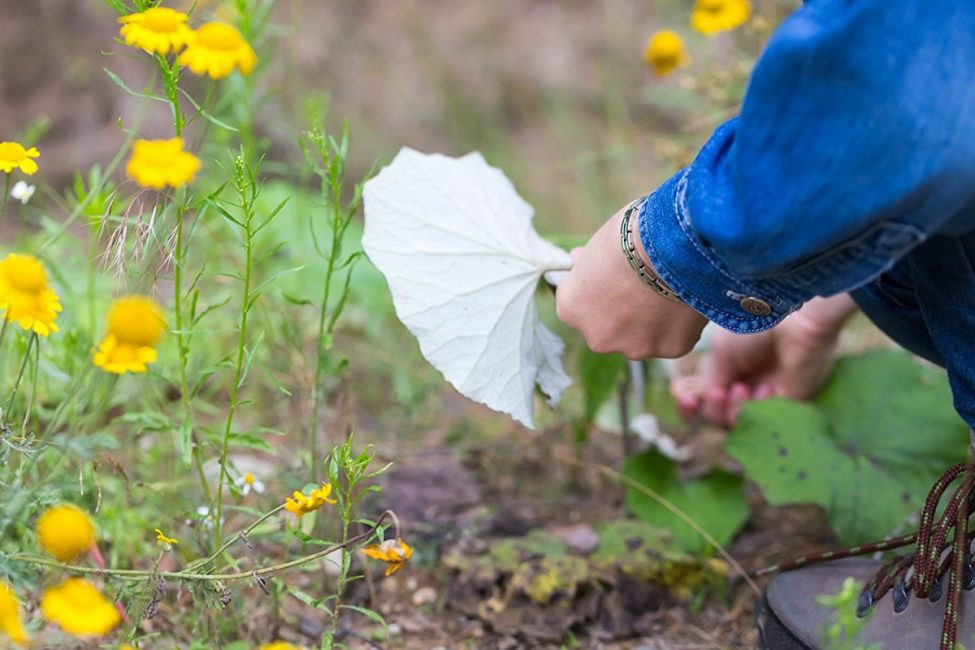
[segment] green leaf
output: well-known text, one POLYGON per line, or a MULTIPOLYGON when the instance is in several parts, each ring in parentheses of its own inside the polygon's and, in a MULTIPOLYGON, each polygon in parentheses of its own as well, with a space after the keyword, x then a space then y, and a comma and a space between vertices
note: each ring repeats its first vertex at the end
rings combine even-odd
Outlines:
POLYGON ((626 367, 626 360, 621 354, 597 354, 584 347, 580 353, 578 363, 579 375, 584 395, 585 411, 584 417, 587 422, 592 422, 599 408, 613 393, 626 367))
POLYGON ((774 505, 793 503, 818 503, 825 511, 842 544, 856 544, 885 537, 919 507, 932 484, 948 466, 966 460, 969 430, 954 411, 949 387, 942 370, 918 363, 910 354, 893 350, 884 350, 840 359, 826 388, 810 405, 783 399, 747 403, 726 444, 727 451, 744 466, 746 475, 760 486, 767 500, 774 505))
MULTIPOLYGON (((676 463, 653 450, 627 458, 623 465, 623 474, 657 493, 714 537, 719 544, 727 544, 747 520, 748 509, 743 492, 743 480, 740 476, 718 469, 703 477, 685 482, 679 480, 676 463)), ((706 550, 711 546, 703 537, 671 511, 650 496, 632 487, 626 487, 625 504, 630 511, 650 524, 671 531, 684 548, 695 551, 706 550)))
POLYGON ((236 446, 244 446, 272 453, 276 453, 275 448, 262 437, 254 433, 247 432, 245 433, 231 433, 229 437, 229 444, 236 446))

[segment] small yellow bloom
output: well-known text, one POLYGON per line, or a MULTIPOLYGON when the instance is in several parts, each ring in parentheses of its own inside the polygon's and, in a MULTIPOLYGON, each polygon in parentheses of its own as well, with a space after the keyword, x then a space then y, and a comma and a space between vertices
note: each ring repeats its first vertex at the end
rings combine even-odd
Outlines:
POLYGON ((158 355, 156 346, 163 336, 166 327, 161 308, 149 297, 134 295, 117 299, 109 312, 108 332, 94 353, 93 363, 107 372, 121 374, 128 372, 143 373, 147 371, 147 364, 157 361, 158 355))
POLYGON ((15 643, 27 645, 29 638, 23 626, 20 616, 20 603, 10 586, 0 579, 0 633, 4 634, 15 643))
POLYGON ((124 16, 117 20, 121 24, 120 33, 127 45, 139 47, 151 53, 166 55, 172 51, 177 52, 192 41, 194 36, 193 30, 186 24, 187 15, 166 7, 154 7, 145 11, 124 16))
POLYGON ((666 76, 678 67, 684 65, 690 60, 686 52, 683 40, 677 32, 670 30, 660 30, 651 35, 646 44, 643 51, 643 58, 646 64, 659 76, 666 76))
POLYGON ((696 0, 691 16, 690 22, 692 27, 699 32, 706 35, 712 35, 719 32, 732 30, 744 24, 751 15, 751 5, 749 0, 696 0))
POLYGON ((402 568, 405 564, 413 555, 413 549, 406 542, 401 539, 388 539, 381 543, 368 546, 361 549, 362 553, 372 559, 380 560, 385 562, 389 565, 384 574, 388 576, 402 568))
POLYGON ((259 650, 302 650, 302 647, 284 641, 278 640, 271 643, 263 644, 260 646, 259 650))
POLYGON ((72 504, 61 504, 47 509, 37 520, 37 533, 41 546, 50 554, 63 562, 69 562, 89 550, 95 541, 95 528, 88 514, 72 504))
POLYGON ((305 514, 318 509, 326 503, 331 504, 335 504, 337 500, 328 498, 332 490, 332 485, 329 483, 324 483, 321 487, 311 491, 308 496, 299 491, 294 491, 292 497, 287 498, 284 505, 285 509, 299 517, 305 514))
POLYGON ((45 590, 42 596, 40 606, 44 617, 60 626, 67 633, 80 637, 103 636, 117 626, 121 619, 120 615, 113 603, 106 598, 91 582, 78 578, 69 578, 59 585, 45 590))
POLYGON ((256 54, 237 29, 229 24, 218 22, 210 22, 202 25, 196 30, 194 39, 179 56, 178 63, 189 67, 192 72, 198 75, 208 74, 213 80, 228 76, 236 66, 245 75, 252 71, 257 61, 256 54))
POLYGON ((164 534, 160 529, 156 528, 155 530, 157 542, 160 546, 170 546, 179 544, 178 539, 169 537, 164 534))
POLYGON ((165 140, 138 140, 134 142, 132 155, 126 166, 126 174, 143 187, 150 188, 160 191, 167 187, 177 188, 191 182, 201 167, 201 161, 190 152, 184 151, 182 138, 177 137, 165 140))
POLYGON ((40 337, 59 331, 55 321, 62 308, 59 297, 48 285, 46 271, 39 261, 33 256, 12 253, 0 262, 0 310, 5 310, 5 319, 10 322, 17 322, 24 330, 36 332, 40 337))
POLYGON ((35 146, 26 150, 19 142, 0 142, 0 171, 7 173, 11 173, 14 169, 18 169, 28 175, 32 175, 38 171, 38 164, 32 159, 37 158, 41 155, 35 146))

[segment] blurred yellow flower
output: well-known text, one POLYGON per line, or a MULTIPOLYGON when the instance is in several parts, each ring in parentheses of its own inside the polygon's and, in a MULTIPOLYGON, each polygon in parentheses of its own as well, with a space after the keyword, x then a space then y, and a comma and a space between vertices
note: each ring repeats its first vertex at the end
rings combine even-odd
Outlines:
POLYGON ((27 645, 29 638, 23 626, 20 616, 20 603, 10 586, 0 579, 0 633, 4 634, 15 643, 27 645))
POLYGON ((156 528, 155 531, 156 535, 157 543, 162 546, 170 546, 179 544, 178 539, 169 537, 165 535, 161 529, 156 528))
POLYGON ((45 269, 34 256, 12 253, 0 262, 0 310, 5 310, 5 319, 10 322, 17 322, 23 329, 34 332, 41 336, 47 336, 52 332, 59 331, 55 321, 62 308, 59 297, 48 284, 45 269))
POLYGON ((122 23, 120 34, 128 45, 141 48, 149 52, 163 55, 178 51, 191 42, 194 36, 193 30, 186 24, 187 15, 167 7, 154 7, 142 12, 120 17, 117 22, 122 23))
POLYGON ((685 49, 683 39, 677 32, 670 30, 660 30, 651 35, 646 44, 643 51, 644 62, 659 76, 666 76, 678 67, 686 64, 690 58, 685 49))
POLYGON ((735 29, 747 21, 751 13, 751 5, 749 0, 696 0, 691 16, 690 22, 692 27, 699 32, 706 35, 712 35, 716 33, 735 29))
POLYGON ((106 634, 118 625, 121 619, 120 615, 114 604, 110 601, 91 583, 79 578, 69 578, 59 585, 45 590, 41 599, 40 607, 44 617, 60 626, 65 632, 80 637, 101 636, 106 634))
POLYGON ((191 182, 201 167, 201 161, 190 152, 184 151, 182 138, 177 137, 165 140, 138 140, 134 142, 132 155, 126 167, 126 174, 141 186, 162 191, 166 186, 177 188, 191 182))
POLYGON ((41 546, 50 554, 63 562, 71 561, 90 549, 95 541, 95 527, 88 514, 72 504, 65 503, 48 508, 38 519, 36 529, 41 546))
POLYGON ((361 549, 362 553, 372 559, 380 560, 385 562, 389 565, 384 574, 388 576, 402 568, 405 564, 413 555, 413 549, 406 542, 401 539, 388 539, 379 544, 370 545, 361 549))
POLYGON ((284 504, 285 509, 299 517, 307 513, 318 509, 326 503, 331 504, 335 504, 337 500, 328 498, 332 490, 332 485, 329 483, 325 483, 319 488, 312 490, 310 494, 306 495, 299 491, 294 491, 292 497, 288 497, 284 504))
POLYGON ((260 646, 259 650, 302 650, 302 647, 284 641, 278 640, 271 643, 263 644, 260 646))
POLYGON ((257 61, 256 54, 237 29, 229 24, 218 22, 210 22, 204 24, 197 29, 193 40, 179 56, 178 63, 189 67, 192 72, 198 75, 208 74, 213 80, 228 76, 236 66, 245 75, 252 71, 257 61))
POLYGON ((0 171, 7 173, 11 173, 14 169, 18 169, 28 175, 32 175, 38 171, 38 164, 32 159, 37 158, 41 155, 37 148, 33 147, 26 149, 20 144, 16 142, 9 142, 5 141, 0 143, 0 171))
POLYGON ((109 373, 122 374, 126 372, 143 373, 147 371, 147 364, 157 361, 158 355, 156 346, 163 336, 166 327, 161 308, 156 302, 145 296, 134 295, 116 299, 108 315, 108 333, 97 348, 93 356, 93 363, 109 373))

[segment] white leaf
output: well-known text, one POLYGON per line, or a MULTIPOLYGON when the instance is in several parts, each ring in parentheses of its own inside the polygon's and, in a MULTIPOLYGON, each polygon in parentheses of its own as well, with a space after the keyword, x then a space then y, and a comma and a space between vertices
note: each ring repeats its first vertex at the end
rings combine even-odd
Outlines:
POLYGON ((541 275, 570 268, 569 254, 541 238, 532 227, 533 208, 520 197, 507 177, 475 152, 457 159, 437 154, 427 155, 405 147, 380 173, 366 184, 364 192, 365 218, 363 249, 387 279, 398 317, 418 339, 422 354, 464 395, 510 415, 527 426, 533 426, 533 395, 536 382, 554 405, 570 382, 561 364, 564 343, 540 321, 534 298, 541 275))

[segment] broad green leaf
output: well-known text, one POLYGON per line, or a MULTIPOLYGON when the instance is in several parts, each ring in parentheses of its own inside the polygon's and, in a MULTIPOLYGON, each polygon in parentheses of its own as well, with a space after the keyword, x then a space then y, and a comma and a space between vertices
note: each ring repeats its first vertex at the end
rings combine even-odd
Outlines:
POLYGON ((626 367, 626 360, 621 354, 597 354, 584 347, 580 352, 578 363, 579 376, 584 395, 585 411, 584 417, 587 422, 592 422, 599 408, 613 393, 626 367))
MULTIPOLYGON (((704 477, 684 482, 679 479, 676 464, 656 451, 650 450, 644 453, 627 458, 623 466, 623 474, 636 481, 665 498, 723 545, 730 541, 748 518, 748 509, 743 493, 743 478, 717 468, 704 477)), ((627 487, 625 497, 626 507, 637 516, 655 526, 672 532, 676 540, 689 550, 700 551, 711 547, 704 538, 680 518, 650 496, 632 487, 627 487)))
POLYGON ((725 447, 744 466, 747 477, 757 482, 770 504, 816 503, 822 506, 842 543, 854 544, 885 537, 920 507, 930 486, 946 468, 967 458, 968 428, 954 412, 950 390, 942 370, 916 362, 908 353, 886 349, 839 360, 829 384, 811 405, 780 398, 747 404, 725 447))

